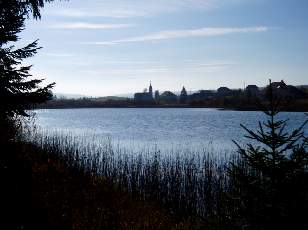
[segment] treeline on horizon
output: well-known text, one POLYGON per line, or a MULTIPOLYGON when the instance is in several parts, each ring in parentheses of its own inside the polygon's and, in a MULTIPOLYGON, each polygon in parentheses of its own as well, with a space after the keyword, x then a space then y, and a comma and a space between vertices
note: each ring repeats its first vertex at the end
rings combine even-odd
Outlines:
MULTIPOLYGON (((241 90, 242 89, 235 90, 231 90, 225 87, 222 87, 223 92, 220 93, 216 91, 206 90, 201 90, 183 98, 182 95, 177 96, 174 94, 171 99, 164 97, 156 98, 151 101, 137 101, 132 98, 118 97, 114 96, 102 97, 93 97, 71 98, 60 97, 54 96, 53 99, 41 104, 35 106, 34 108, 43 109, 79 108, 131 108, 138 107, 142 108, 146 107, 151 108, 183 108, 192 107, 215 108, 230 109, 247 111, 254 110, 260 110, 259 103, 269 104, 266 95, 268 90, 268 86, 258 91, 241 90)), ((308 111, 308 87, 301 87, 287 86, 285 94, 282 98, 284 99, 280 109, 283 111, 308 111)), ((274 94, 279 98, 281 93, 277 90, 274 94)))

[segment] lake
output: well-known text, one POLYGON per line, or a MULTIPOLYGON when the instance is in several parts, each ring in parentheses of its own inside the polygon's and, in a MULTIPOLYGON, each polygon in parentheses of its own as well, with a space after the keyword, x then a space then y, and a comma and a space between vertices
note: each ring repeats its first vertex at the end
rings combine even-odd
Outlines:
MULTIPOLYGON (((199 151, 205 148, 214 152, 224 153, 228 154, 236 149, 232 139, 243 143, 247 141, 243 137, 245 131, 239 126, 242 124, 252 129, 256 128, 259 120, 264 120, 265 116, 260 112, 256 112, 228 111, 215 109, 197 108, 96 108, 94 109, 54 109, 36 110, 36 124, 43 130, 58 132, 88 139, 89 142, 101 139, 110 138, 113 145, 123 148, 138 150, 146 148, 151 149, 157 149, 163 152, 172 152, 180 150, 199 151)), ((299 126, 305 119, 305 113, 289 112, 279 114, 279 118, 289 119, 288 125, 289 130, 299 126)))

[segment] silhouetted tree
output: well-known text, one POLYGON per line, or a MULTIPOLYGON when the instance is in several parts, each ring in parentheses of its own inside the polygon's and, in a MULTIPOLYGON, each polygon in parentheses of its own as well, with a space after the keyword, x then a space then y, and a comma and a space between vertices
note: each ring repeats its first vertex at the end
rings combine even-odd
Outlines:
POLYGON ((159 104, 160 95, 158 90, 156 90, 155 93, 154 98, 156 103, 159 104))
POLYGON ((308 222, 306 221, 305 214, 308 210, 308 154, 307 150, 308 142, 304 132, 304 128, 307 123, 307 120, 298 128, 289 133, 287 130, 287 120, 276 119, 277 117, 280 101, 274 98, 270 83, 269 90, 269 108, 263 107, 263 111, 268 118, 267 122, 259 123, 259 128, 256 132, 241 125, 247 133, 246 137, 254 142, 242 147, 236 142, 240 156, 239 162, 233 163, 230 169, 230 173, 233 185, 233 200, 237 205, 237 224, 240 229, 308 229, 308 222))
POLYGON ((187 92, 184 86, 181 91, 180 98, 179 96, 179 101, 181 104, 185 104, 187 101, 188 95, 187 97, 187 92))
POLYGON ((50 84, 44 87, 40 87, 41 79, 29 79, 32 75, 30 74, 31 66, 23 65, 23 60, 36 54, 40 48, 36 41, 21 48, 16 48, 15 42, 19 40, 18 34, 24 29, 26 19, 32 16, 36 19, 40 19, 40 9, 44 6, 44 2, 48 2, 51 0, 0 0, 0 140, 1 152, 0 157, 1 205, 1 229, 40 229, 38 228, 50 229, 46 223, 42 228, 41 221, 46 219, 45 213, 40 210, 32 210, 32 206, 36 205, 32 203, 33 192, 32 188, 32 166, 30 162, 29 152, 23 152, 28 156, 22 159, 23 148, 18 149, 19 144, 13 142, 12 138, 17 131, 16 126, 16 116, 27 116, 26 109, 30 108, 33 104, 40 103, 48 100, 51 96, 50 90, 54 84, 50 84), (36 224, 41 227, 35 227, 36 224))
POLYGON ((0 1, 0 96, 1 100, 0 107, 0 118, 2 121, 11 118, 15 115, 27 116, 25 110, 34 104, 43 102, 51 98, 50 90, 55 83, 42 87, 38 86, 42 81, 42 79, 29 80, 31 66, 23 66, 22 64, 23 60, 36 54, 40 47, 38 47, 37 40, 22 48, 17 48, 12 43, 16 42, 19 38, 18 35, 24 28, 25 21, 32 14, 34 18, 40 18, 40 8, 44 6, 44 2, 50 2, 50 0, 29 0, 25 1, 21 0, 7 0, 3 1, 0 1))

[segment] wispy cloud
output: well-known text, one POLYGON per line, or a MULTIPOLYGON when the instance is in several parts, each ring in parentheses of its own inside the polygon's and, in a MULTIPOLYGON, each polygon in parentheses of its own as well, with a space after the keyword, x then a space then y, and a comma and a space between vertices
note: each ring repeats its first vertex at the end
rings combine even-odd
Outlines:
POLYGON ((167 64, 163 65, 157 64, 147 65, 143 65, 137 62, 135 66, 129 67, 121 67, 120 65, 116 68, 104 68, 97 70, 83 70, 82 72, 83 74, 106 77, 113 76, 123 77, 130 76, 136 76, 155 75, 170 74, 174 75, 178 73, 185 73, 200 72, 198 73, 208 72, 219 71, 235 64, 231 62, 221 61, 214 61, 206 62, 195 60, 191 60, 189 61, 185 61, 182 63, 167 64))
POLYGON ((91 18, 95 17, 114 18, 126 18, 141 17, 159 15, 157 14, 175 12, 185 10, 193 10, 204 11, 216 9, 225 6, 237 4, 243 2, 252 1, 250 0, 145 0, 141 1, 131 0, 114 0, 112 1, 101 1, 94 9, 88 6, 83 6, 82 9, 75 7, 75 8, 59 10, 55 11, 47 12, 47 14, 55 16, 69 17, 76 18, 91 18))
POLYGON ((75 23, 62 23, 50 25, 49 24, 48 28, 57 29, 117 29, 134 27, 136 25, 130 24, 108 24, 90 23, 79 22, 75 23))
POLYGON ((50 57, 71 57, 75 56, 75 54, 67 53, 59 53, 61 52, 57 53, 51 53, 45 52, 40 54, 42 54, 42 55, 50 57))
POLYGON ((194 68, 224 68, 235 64, 234 62, 224 61, 215 61, 207 62, 192 60, 186 60, 185 62, 189 65, 193 67, 194 68))
POLYGON ((101 10, 93 9, 84 10, 74 9, 68 9, 47 13, 50 15, 67 17, 72 18, 92 18, 96 17, 109 18, 125 18, 138 17, 142 17, 147 15, 147 12, 134 10, 135 9, 115 9, 111 8, 107 10, 99 9, 101 10))
POLYGON ((108 76, 123 76, 123 77, 131 75, 140 74, 154 74, 170 72, 171 71, 169 68, 162 66, 156 66, 158 67, 141 68, 137 68, 131 69, 133 68, 123 69, 112 69, 92 70, 87 70, 81 71, 84 73, 93 75, 108 76))
POLYGON ((143 60, 145 61, 137 60, 118 60, 114 61, 104 61, 105 64, 109 64, 122 65, 130 65, 128 66, 135 65, 133 66, 138 65, 144 65, 157 64, 160 62, 158 61, 149 61, 143 60))
POLYGON ((253 27, 231 28, 202 28, 196 29, 176 30, 172 30, 162 31, 146 35, 116 40, 111 41, 95 42, 87 42, 82 44, 103 45, 111 45, 123 43, 146 42, 153 42, 163 40, 175 39, 180 38, 205 37, 221 36, 225 35, 236 34, 255 33, 266 32, 269 28, 261 26, 259 27, 253 27))

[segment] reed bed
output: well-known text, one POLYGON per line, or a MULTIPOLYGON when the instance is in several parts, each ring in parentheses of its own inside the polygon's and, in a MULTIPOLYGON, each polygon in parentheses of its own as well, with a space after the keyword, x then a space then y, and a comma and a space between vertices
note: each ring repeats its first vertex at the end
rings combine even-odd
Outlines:
POLYGON ((102 177, 115 186, 119 190, 127 192, 134 200, 149 201, 158 203, 169 210, 174 215, 180 217, 192 216, 204 220, 208 220, 213 217, 218 218, 227 218, 228 214, 231 210, 226 210, 226 191, 228 191, 230 181, 227 175, 227 163, 230 159, 226 156, 215 157, 210 151, 208 153, 205 148, 201 153, 185 150, 187 154, 162 153, 158 150, 148 149, 137 153, 123 148, 113 146, 109 138, 104 139, 99 142, 93 137, 93 143, 83 138, 78 138, 71 135, 45 131, 46 132, 27 132, 23 139, 32 143, 43 149, 48 154, 52 154, 61 160, 66 166, 75 168, 88 174, 89 173, 96 177, 102 177))

